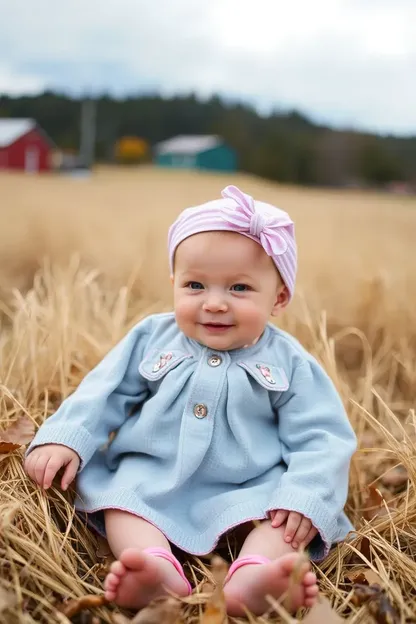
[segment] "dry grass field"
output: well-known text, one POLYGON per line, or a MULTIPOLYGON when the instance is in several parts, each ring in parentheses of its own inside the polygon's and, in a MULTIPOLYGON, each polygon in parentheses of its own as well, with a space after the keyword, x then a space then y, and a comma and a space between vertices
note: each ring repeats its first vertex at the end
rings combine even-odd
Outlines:
MULTIPOLYGON (((0 175, 0 422, 0 562, 0 621, 8 624, 129 622, 134 615, 118 613, 113 605, 98 606, 66 601, 102 593, 102 580, 110 556, 72 511, 72 496, 54 488, 46 496, 24 477, 21 457, 31 433, 30 422, 38 426, 75 387, 85 374, 128 329, 146 313, 171 309, 171 296, 165 243, 168 224, 182 208, 219 196, 222 187, 233 182, 257 198, 274 202, 289 212, 296 222, 300 265, 297 296, 279 323, 298 337, 321 361, 339 388, 359 438, 359 448, 352 466, 348 512, 358 531, 352 541, 338 546, 317 570, 322 595, 329 599, 303 621, 331 624, 341 621, 393 624, 416 621, 416 493, 415 395, 416 391, 416 277, 415 264, 416 198, 353 191, 323 191, 280 186, 243 175, 230 177, 149 169, 117 170, 103 168, 87 179, 51 176, 0 175)), ((182 604, 158 605, 141 613, 134 622, 219 624, 223 618, 221 594, 212 594, 213 574, 208 561, 189 559, 185 567, 196 588, 194 596, 182 604)), ((281 606, 271 603, 270 612, 251 622, 295 622, 304 617, 290 618, 281 606)))

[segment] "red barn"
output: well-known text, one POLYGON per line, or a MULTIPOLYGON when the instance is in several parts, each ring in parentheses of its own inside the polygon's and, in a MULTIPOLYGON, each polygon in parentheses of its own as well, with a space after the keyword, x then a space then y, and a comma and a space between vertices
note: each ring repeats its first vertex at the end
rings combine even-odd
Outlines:
POLYGON ((52 169, 52 155, 54 148, 54 144, 33 119, 4 119, 0 118, 0 170, 5 169, 18 170, 25 171, 30 173, 42 171, 48 171, 52 169))

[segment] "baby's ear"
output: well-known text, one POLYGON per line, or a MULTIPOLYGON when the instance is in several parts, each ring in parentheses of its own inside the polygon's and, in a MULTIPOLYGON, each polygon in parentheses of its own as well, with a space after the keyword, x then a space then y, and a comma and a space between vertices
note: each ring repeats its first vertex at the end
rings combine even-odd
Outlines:
POLYGON ((277 294, 276 299, 272 311, 272 316, 276 316, 288 305, 290 297, 289 296, 289 292, 286 286, 284 284, 279 290, 277 294))

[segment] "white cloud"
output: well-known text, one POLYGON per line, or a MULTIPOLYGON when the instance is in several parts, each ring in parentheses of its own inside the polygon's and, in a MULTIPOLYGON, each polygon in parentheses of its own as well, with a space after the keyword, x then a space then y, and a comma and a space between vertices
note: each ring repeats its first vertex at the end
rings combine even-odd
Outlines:
POLYGON ((79 90, 90 88, 120 92, 156 87, 164 93, 195 90, 205 96, 217 91, 256 103, 264 110, 270 107, 295 107, 323 121, 385 131, 416 133, 416 40, 414 28, 416 21, 416 2, 412 0, 314 0, 256 0, 253 4, 240 0, 211 0, 203 3, 192 0, 105 0, 72 0, 68 3, 57 3, 50 0, 36 0, 36 10, 28 12, 26 0, 0 0, 0 57, 4 62, 0 75, 0 91, 32 90, 39 85, 79 90))
POLYGON ((11 69, 6 66, 0 64, 0 93, 6 93, 17 96, 25 94, 39 94, 45 87, 45 81, 40 77, 33 75, 17 74, 11 71, 11 69))

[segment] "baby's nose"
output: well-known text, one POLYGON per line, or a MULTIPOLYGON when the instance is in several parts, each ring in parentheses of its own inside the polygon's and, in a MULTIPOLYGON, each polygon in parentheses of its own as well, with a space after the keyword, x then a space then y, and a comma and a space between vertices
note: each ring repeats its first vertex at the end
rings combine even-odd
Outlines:
POLYGON ((218 294, 208 294, 203 304, 204 310, 212 312, 219 311, 224 311, 228 308, 225 298, 218 294))

